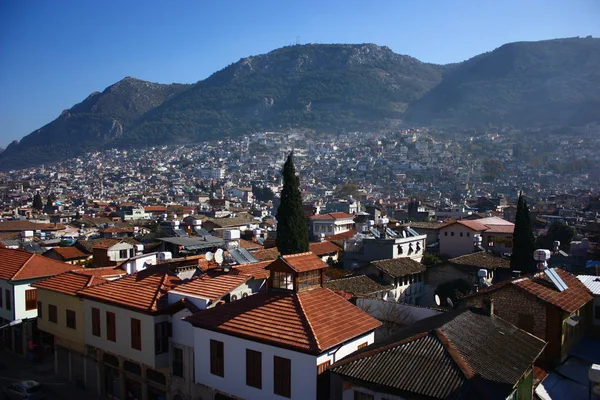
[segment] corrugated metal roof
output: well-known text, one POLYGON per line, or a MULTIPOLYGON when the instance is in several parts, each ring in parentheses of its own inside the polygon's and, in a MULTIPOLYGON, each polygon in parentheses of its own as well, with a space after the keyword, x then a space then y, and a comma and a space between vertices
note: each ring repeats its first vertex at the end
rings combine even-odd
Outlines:
POLYGON ((584 275, 580 275, 576 277, 595 295, 600 295, 600 277, 596 276, 584 275))

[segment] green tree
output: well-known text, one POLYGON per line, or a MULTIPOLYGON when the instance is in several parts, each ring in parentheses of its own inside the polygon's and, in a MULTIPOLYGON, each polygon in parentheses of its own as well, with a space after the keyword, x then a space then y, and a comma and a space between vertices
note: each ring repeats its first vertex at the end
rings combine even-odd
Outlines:
POLYGON ((535 239, 532 230, 532 225, 528 206, 521 192, 519 195, 515 220, 515 226, 513 236, 513 250, 511 258, 511 270, 519 270, 525 273, 534 272, 533 253, 535 249, 535 239))
POLYGON ((281 192, 281 201, 276 215, 277 223, 277 233, 276 242, 279 252, 283 255, 294 254, 303 252, 307 252, 309 248, 307 219, 304 214, 301 195, 299 185, 299 178, 296 173, 292 157, 294 152, 291 152, 288 157, 283 167, 282 173, 283 181, 283 188, 281 192))
POLYGON ((430 267, 438 265, 442 263, 442 260, 435 255, 431 254, 425 254, 422 258, 421 263, 427 267, 430 267))
POLYGON ((568 252, 570 248, 570 244, 576 232, 573 228, 567 225, 561 221, 555 221, 550 227, 545 235, 541 235, 537 238, 536 243, 537 248, 551 249, 554 241, 560 241, 560 249, 568 252))
POLYGON ((39 192, 37 192, 33 200, 33 205, 32 207, 38 211, 43 209, 43 203, 42 198, 39 192))

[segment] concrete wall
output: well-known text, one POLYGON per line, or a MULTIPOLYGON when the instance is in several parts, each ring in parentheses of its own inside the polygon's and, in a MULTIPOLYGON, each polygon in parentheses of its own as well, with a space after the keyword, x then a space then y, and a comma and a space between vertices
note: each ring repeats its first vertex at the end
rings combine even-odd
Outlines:
POLYGON ((447 255, 453 258, 473 252, 474 236, 479 236, 479 234, 459 224, 454 224, 440 229, 439 241, 440 243, 440 254, 447 255))
POLYGON ((84 299, 85 331, 85 343, 108 352, 133 360, 151 367, 155 369, 167 368, 169 356, 167 352, 155 356, 155 323, 168 321, 168 315, 149 315, 87 299, 84 299), (131 347, 131 318, 139 319, 141 323, 141 338, 142 342, 141 351, 131 347), (114 312, 116 321, 116 342, 107 340, 107 335, 106 312, 114 312), (101 329, 101 336, 99 337, 92 335, 92 308, 97 308, 100 310, 101 329))

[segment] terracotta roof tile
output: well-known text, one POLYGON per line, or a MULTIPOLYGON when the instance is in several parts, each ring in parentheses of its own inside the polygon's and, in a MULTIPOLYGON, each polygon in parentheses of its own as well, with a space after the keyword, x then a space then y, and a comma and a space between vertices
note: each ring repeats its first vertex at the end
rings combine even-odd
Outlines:
POLYGON ((78 293, 84 297, 101 302, 115 304, 123 307, 151 313, 161 312, 166 310, 166 306, 167 292, 182 282, 176 275, 165 268, 158 267, 154 267, 127 276, 122 278, 99 285, 81 290, 78 293))
POLYGON ((327 268, 328 264, 312 252, 306 252, 295 254, 282 256, 277 260, 275 262, 282 260, 290 267, 297 272, 304 272, 313 270, 318 269, 327 268))
POLYGON ((258 243, 242 239, 239 239, 238 242, 239 242, 239 246, 246 249, 250 251, 256 250, 260 250, 264 249, 264 247, 258 243))
POLYGON ((220 275, 212 276, 204 275, 198 278, 195 278, 179 285, 173 291, 180 293, 196 296, 207 299, 214 302, 220 299, 252 278, 246 275, 230 274, 222 274, 220 275))
POLYGON ((561 292, 558 291, 544 273, 528 278, 518 279, 512 282, 520 288, 529 292, 544 301, 552 304, 570 313, 574 312, 593 299, 591 295, 584 284, 571 274, 559 268, 553 268, 563 280, 568 288, 561 292))
POLYGON ((499 233, 512 234, 514 231, 514 225, 486 225, 489 229, 486 230, 485 233, 499 233))
POLYGON ((371 261, 371 264, 377 268, 387 273, 393 277, 400 277, 413 274, 425 272, 426 267, 422 264, 409 258, 396 258, 394 259, 371 261))
POLYGON ((327 241, 316 243, 309 243, 309 251, 317 255, 317 256, 321 256, 332 253, 341 252, 341 249, 336 245, 331 242, 327 241))
POLYGON ((74 246, 69 247, 56 247, 48 251, 50 252, 54 252, 60 256, 63 259, 68 261, 73 260, 88 258, 90 255, 83 252, 78 248, 74 246))
POLYGON ((328 220, 349 219, 354 219, 355 216, 344 212, 333 212, 331 213, 323 214, 319 214, 313 215, 308 218, 311 220, 328 220))
POLYGON ((232 270, 239 274, 253 277, 255 279, 264 279, 268 278, 270 274, 268 270, 264 269, 273 262, 270 260, 268 261, 264 261, 260 262, 241 265, 233 266, 232 270))
POLYGON ((286 293, 270 291, 258 294, 214 308, 199 312, 186 319, 195 326, 273 345, 313 354, 319 354, 343 342, 373 330, 382 324, 329 289, 319 288, 299 293, 286 293))
POLYGON ((324 240, 331 241, 341 240, 348 239, 353 237, 358 233, 354 230, 349 230, 349 231, 330 236, 324 238, 326 239, 324 240))
POLYGON ((382 285, 365 275, 349 277, 325 281, 322 286, 335 291, 339 291, 350 294, 353 296, 365 296, 371 294, 389 290, 393 288, 393 284, 388 286, 382 285))
POLYGON ((69 264, 66 264, 37 254, 33 254, 20 250, 6 249, 4 248, 0 250, 0 279, 8 281, 38 278, 50 276, 62 273, 80 267, 69 264))
POLYGON ((473 267, 477 268, 494 269, 500 268, 505 269, 510 269, 510 261, 501 257, 495 256, 484 251, 478 251, 480 252, 472 253, 450 259, 448 262, 452 264, 457 264, 457 265, 473 267))
POLYGON ((277 248, 275 247, 271 247, 273 248, 264 249, 251 252, 251 253, 256 259, 260 261, 264 261, 275 260, 280 254, 277 248))
POLYGON ((29 230, 36 231, 34 230, 51 231, 64 230, 66 227, 62 224, 56 224, 36 223, 28 221, 22 220, 17 220, 15 221, 6 221, 0 222, 0 232, 17 231, 25 231, 29 230))
POLYGON ((77 292, 85 288, 108 282, 106 279, 99 275, 80 273, 76 271, 70 271, 36 282, 31 286, 41 289, 45 289, 71 295, 76 295, 77 292))

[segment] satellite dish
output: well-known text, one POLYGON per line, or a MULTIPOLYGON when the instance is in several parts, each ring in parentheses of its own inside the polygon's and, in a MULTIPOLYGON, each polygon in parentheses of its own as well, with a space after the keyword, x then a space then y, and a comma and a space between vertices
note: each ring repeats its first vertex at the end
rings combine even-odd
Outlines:
POLYGON ((205 257, 207 261, 212 261, 214 257, 214 254, 210 251, 206 253, 205 257))
POLYGON ((218 264, 222 264, 224 260, 223 254, 223 250, 222 249, 218 249, 215 253, 214 255, 214 259, 218 264))
POLYGON ((445 300, 447 300, 447 303, 450 308, 454 308, 454 305, 452 300, 449 297, 445 300))
POLYGON ((436 305, 439 306, 441 305, 441 301, 439 296, 436 294, 434 298, 435 300, 436 305))

